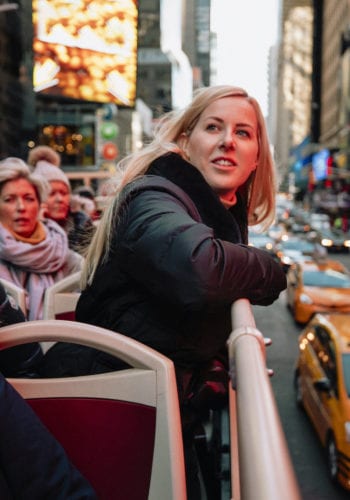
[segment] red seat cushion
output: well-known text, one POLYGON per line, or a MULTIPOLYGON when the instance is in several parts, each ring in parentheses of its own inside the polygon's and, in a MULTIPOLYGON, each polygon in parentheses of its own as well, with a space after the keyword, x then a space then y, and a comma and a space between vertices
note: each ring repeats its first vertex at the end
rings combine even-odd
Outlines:
POLYGON ((75 321, 75 311, 66 311, 68 312, 59 313, 55 314, 55 319, 60 320, 64 320, 75 321))
POLYGON ((68 398, 29 399, 29 403, 45 425, 63 446, 72 462, 89 481, 94 488, 100 500, 124 499, 133 500, 147 500, 150 482, 154 445, 156 412, 155 408, 139 404, 107 399, 68 398))

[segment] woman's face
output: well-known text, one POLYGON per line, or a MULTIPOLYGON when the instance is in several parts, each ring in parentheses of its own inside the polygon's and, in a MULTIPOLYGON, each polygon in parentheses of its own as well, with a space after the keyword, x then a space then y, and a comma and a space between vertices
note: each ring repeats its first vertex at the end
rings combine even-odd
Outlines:
POLYGON ((67 186, 64 182, 60 181, 50 181, 50 185, 51 189, 50 193, 46 201, 46 213, 49 218, 54 220, 58 222, 66 219, 68 215, 70 202, 70 192, 67 186))
POLYGON ((207 182, 220 197, 229 201, 235 199, 235 192, 248 178, 257 165, 259 149, 258 142, 258 126, 256 114, 251 104, 244 97, 225 97, 216 100, 203 111, 190 135, 182 135, 179 142, 188 159, 202 174, 207 182))
POLYGON ((40 204, 35 188, 27 179, 21 178, 15 180, 11 180, 5 183, 2 188, 0 194, 0 222, 12 231, 22 237, 26 238, 31 236, 35 230, 38 221, 40 204))

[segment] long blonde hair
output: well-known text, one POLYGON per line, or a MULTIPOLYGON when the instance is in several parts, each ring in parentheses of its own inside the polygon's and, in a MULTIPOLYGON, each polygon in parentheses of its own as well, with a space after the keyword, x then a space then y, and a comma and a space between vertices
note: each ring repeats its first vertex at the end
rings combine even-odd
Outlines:
POLYGON ((107 258, 109 251, 113 228, 114 217, 117 215, 119 194, 124 187, 136 178, 145 174, 150 164, 157 158, 169 152, 176 152, 184 158, 184 154, 178 144, 179 139, 182 133, 190 134, 198 121, 201 114, 212 102, 225 97, 242 97, 247 99, 251 104, 256 114, 258 126, 258 132, 259 154, 257 167, 246 182, 239 190, 245 201, 248 212, 248 221, 249 225, 260 224, 267 226, 272 222, 275 216, 275 200, 276 188, 275 171, 264 119, 258 102, 242 88, 226 85, 201 88, 195 92, 193 100, 185 109, 168 113, 162 117, 156 128, 153 141, 141 150, 126 157, 118 163, 118 172, 111 182, 113 197, 111 202, 104 212, 87 252, 82 275, 82 288, 91 283, 95 272, 100 262, 107 258))

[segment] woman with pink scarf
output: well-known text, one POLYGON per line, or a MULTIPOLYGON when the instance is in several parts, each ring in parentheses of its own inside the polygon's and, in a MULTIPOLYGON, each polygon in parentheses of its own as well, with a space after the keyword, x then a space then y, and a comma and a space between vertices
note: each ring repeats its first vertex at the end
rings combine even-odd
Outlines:
POLYGON ((10 157, 0 161, 0 278, 8 280, 23 288, 27 291, 28 320, 42 319, 42 313, 44 294, 47 288, 67 275, 81 269, 82 258, 79 254, 69 249, 65 231, 54 221, 48 219, 40 221, 40 208, 49 191, 49 187, 45 179, 37 174, 33 174, 26 163, 18 158, 10 157))

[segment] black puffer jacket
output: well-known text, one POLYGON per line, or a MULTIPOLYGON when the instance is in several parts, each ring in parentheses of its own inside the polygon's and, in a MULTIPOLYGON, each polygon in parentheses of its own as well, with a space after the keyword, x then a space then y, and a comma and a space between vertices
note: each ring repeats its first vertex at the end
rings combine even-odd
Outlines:
POLYGON ((132 183, 124 194, 120 208, 111 252, 108 261, 98 268, 92 284, 81 295, 76 312, 77 320, 105 327, 132 337, 169 356, 178 367, 187 369, 211 358, 224 346, 231 329, 230 308, 233 301, 239 298, 247 298, 254 304, 271 304, 286 286, 285 276, 281 268, 268 253, 242 244, 246 239, 247 226, 244 207, 239 203, 231 210, 226 209, 204 179, 199 171, 176 154, 169 154, 153 162, 146 176, 132 183))

